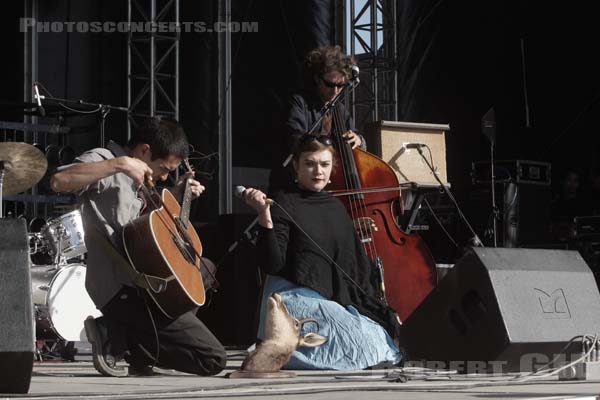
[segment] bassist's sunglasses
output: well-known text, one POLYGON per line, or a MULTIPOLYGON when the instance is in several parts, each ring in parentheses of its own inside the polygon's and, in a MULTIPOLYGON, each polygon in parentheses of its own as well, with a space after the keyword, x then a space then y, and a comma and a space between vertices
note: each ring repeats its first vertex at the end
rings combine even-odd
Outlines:
POLYGON ((332 146, 333 142, 330 136, 326 135, 320 135, 318 136, 310 134, 304 134, 299 140, 299 144, 302 145, 306 144, 315 140, 318 141, 324 145, 328 146, 332 146))
POLYGON ((322 82, 326 87, 331 88, 341 88, 347 85, 346 84, 345 82, 338 83, 326 80, 322 77, 319 77, 322 82))

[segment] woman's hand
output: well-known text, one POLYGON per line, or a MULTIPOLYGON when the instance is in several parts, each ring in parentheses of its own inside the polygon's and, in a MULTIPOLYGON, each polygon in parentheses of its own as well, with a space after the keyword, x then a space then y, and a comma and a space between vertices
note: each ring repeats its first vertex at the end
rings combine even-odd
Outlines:
POLYGON ((247 188, 243 193, 244 201, 245 199, 246 204, 253 208, 259 214, 269 209, 270 205, 267 201, 267 196, 261 191, 257 189, 251 188, 247 188))
POLYGON ((266 228, 271 229, 273 228, 273 224, 271 219, 270 208, 270 202, 268 202, 266 194, 261 191, 257 189, 251 188, 247 188, 243 193, 244 199, 247 205, 254 209, 258 214, 259 224, 266 228))

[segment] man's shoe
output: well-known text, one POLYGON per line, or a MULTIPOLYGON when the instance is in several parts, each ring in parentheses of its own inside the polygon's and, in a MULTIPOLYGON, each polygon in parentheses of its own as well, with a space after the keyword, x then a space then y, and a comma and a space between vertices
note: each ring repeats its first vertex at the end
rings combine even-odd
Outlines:
POLYGON ((128 376, 128 372, 124 368, 116 366, 117 359, 114 355, 105 353, 105 340, 97 324, 96 320, 91 316, 89 316, 84 323, 85 330, 88 340, 92 344, 93 363, 96 370, 104 376, 117 377, 123 377, 128 376))

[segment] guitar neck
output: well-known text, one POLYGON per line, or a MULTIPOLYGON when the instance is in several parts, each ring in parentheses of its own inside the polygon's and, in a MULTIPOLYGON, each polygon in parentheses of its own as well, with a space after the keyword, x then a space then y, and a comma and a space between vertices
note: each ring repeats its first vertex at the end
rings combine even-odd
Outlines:
MULTIPOLYGON (((190 212, 192 197, 191 185, 188 180, 186 184, 184 193, 182 201, 181 209, 179 218, 184 227, 187 228, 189 221, 190 212)), ((193 172, 193 171, 189 163, 188 159, 184 159, 184 162, 188 171, 193 172)))

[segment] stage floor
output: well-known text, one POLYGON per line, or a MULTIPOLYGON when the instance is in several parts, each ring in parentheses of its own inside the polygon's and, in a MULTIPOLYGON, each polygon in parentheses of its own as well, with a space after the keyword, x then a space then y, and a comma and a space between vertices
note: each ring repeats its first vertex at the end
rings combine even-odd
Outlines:
POLYGON ((394 379, 397 375, 398 369, 383 369, 347 372, 331 371, 297 371, 297 378, 261 380, 229 379, 224 376, 237 369, 246 354, 239 351, 229 351, 228 368, 216 377, 201 377, 170 371, 159 370, 160 374, 149 377, 109 378, 100 376, 94 369, 91 361, 61 362, 35 362, 29 395, 14 396, 19 398, 50 399, 88 398, 99 399, 180 399, 231 398, 270 399, 283 397, 287 399, 308 398, 312 400, 363 399, 542 399, 597 399, 596 395, 600 394, 600 382, 559 382, 556 377, 519 383, 510 380, 513 376, 496 376, 484 375, 470 376, 441 374, 427 378, 416 377, 403 383, 394 379))

